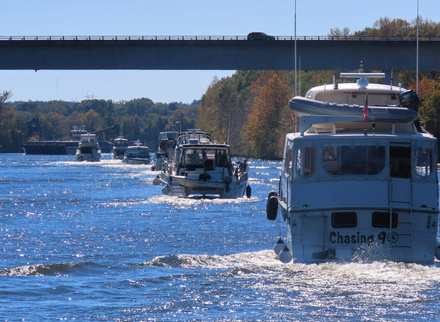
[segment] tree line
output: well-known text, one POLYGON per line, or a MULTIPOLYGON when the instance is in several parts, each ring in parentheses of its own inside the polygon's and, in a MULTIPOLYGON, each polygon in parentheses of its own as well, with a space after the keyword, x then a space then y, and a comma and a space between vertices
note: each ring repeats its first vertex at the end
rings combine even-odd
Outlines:
POLYGON ((190 104, 185 104, 176 102, 167 104, 163 103, 154 103, 151 99, 145 98, 135 99, 128 101, 114 102, 110 100, 88 99, 80 102, 50 101, 5 102, 10 94, 5 91, 0 98, 0 152, 23 152, 22 146, 25 141, 54 140, 69 140, 71 136, 71 128, 84 125, 89 132, 97 132, 98 139, 111 141, 120 135, 131 141, 139 140, 153 150, 157 150, 159 132, 170 128, 177 121, 181 123, 182 128, 194 128, 200 101, 195 101, 190 104), (100 131, 114 127, 118 131, 100 131))
MULTIPOLYGON (((220 79, 214 78, 201 100, 191 104, 175 103, 156 103, 147 98, 134 99, 129 101, 115 102, 108 100, 86 100, 79 102, 54 101, 46 102, 7 102, 10 93, 4 91, 0 98, 0 152, 22 152, 22 144, 27 140, 38 140, 69 139, 72 126, 86 125, 88 131, 92 132, 118 125, 119 134, 130 140, 140 140, 155 151, 159 132, 169 129, 176 122, 180 122, 180 129, 197 128, 210 132, 218 142, 229 142, 233 155, 267 159, 280 159, 282 155, 285 134, 293 131, 293 118, 288 107, 288 103, 294 92, 294 71, 265 71, 247 70, 235 72, 232 76, 220 79)), ((436 72, 426 72, 419 75, 419 94, 421 102, 418 115, 428 131, 440 139, 440 74, 436 72)), ((332 28, 329 35, 382 36, 415 36, 416 21, 409 22, 399 19, 380 18, 372 27, 350 34, 349 28, 332 28)), ((298 71, 299 95, 303 95, 305 91, 314 86, 332 82, 332 76, 339 73, 335 71, 298 71)), ((424 20, 420 20, 419 27, 421 36, 440 36, 440 23, 424 20)), ((405 88, 416 89, 416 76, 414 71, 400 71, 395 77, 405 88)), ((114 139, 114 134, 100 132, 100 139, 114 139)))

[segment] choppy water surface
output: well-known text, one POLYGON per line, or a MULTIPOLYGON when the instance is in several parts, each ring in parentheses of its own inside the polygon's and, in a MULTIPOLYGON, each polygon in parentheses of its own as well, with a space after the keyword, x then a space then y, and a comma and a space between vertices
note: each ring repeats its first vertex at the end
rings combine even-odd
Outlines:
POLYGON ((45 320, 64 319, 181 321, 186 320, 225 321, 344 320, 440 320, 440 270, 438 262, 431 266, 385 262, 332 263, 316 265, 292 264, 284 265, 277 260, 272 250, 278 235, 277 223, 266 221, 265 209, 267 192, 275 189, 280 167, 279 162, 250 161, 252 197, 234 200, 188 199, 164 196, 152 182, 156 174, 149 166, 126 165, 107 156, 99 163, 74 163, 71 156, 33 156, 17 154, 0 154, 0 320, 45 320))

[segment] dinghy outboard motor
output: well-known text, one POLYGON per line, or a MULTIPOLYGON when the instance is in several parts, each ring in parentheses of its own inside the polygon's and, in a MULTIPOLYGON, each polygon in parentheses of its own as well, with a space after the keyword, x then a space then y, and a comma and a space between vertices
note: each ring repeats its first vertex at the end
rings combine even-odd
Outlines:
POLYGON ((399 95, 399 101, 401 106, 411 109, 417 112, 420 104, 420 100, 416 92, 412 90, 408 90, 403 92, 399 95))

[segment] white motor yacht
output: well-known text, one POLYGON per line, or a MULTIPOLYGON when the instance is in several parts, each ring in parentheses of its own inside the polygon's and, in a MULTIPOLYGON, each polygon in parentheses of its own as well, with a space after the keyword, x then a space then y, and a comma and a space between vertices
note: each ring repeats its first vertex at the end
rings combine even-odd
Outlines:
POLYGON ((122 161, 123 163, 132 164, 149 164, 151 160, 151 156, 150 155, 148 146, 144 146, 138 141, 137 140, 136 144, 127 148, 125 155, 122 161))
POLYGON ((118 159, 122 160, 123 159, 128 148, 129 144, 128 140, 121 136, 118 137, 118 138, 114 140, 114 145, 112 151, 112 159, 118 159))
POLYGON ((81 134, 80 141, 77 148, 76 152, 75 161, 88 161, 97 162, 101 160, 101 152, 99 144, 96 140, 96 134, 86 133, 88 134, 81 134))
POLYGON ((159 145, 158 150, 154 159, 152 163, 152 171, 162 171, 164 166, 165 162, 173 159, 176 145, 179 134, 179 131, 163 131, 165 132, 160 132, 159 137, 159 145))
POLYGON ((229 198, 236 198, 241 197, 245 194, 250 197, 250 188, 247 184, 248 179, 247 162, 239 162, 234 166, 230 156, 230 146, 226 144, 219 144, 211 142, 209 133, 198 130, 190 130, 180 134, 173 161, 165 164, 165 167, 161 173, 153 182, 155 185, 164 184, 162 191, 164 194, 185 197, 193 196, 229 198))
POLYGON ((281 235, 275 249, 282 262, 320 262, 332 260, 387 260, 431 264, 440 254, 437 241, 439 202, 437 171, 437 139, 423 129, 419 121, 417 112, 419 101, 416 93, 397 86, 369 83, 368 78, 384 78, 383 73, 341 73, 342 78, 359 78, 355 83, 337 83, 314 87, 308 91, 305 97, 294 97, 290 102, 291 110, 298 120, 297 131, 286 136, 285 141, 283 165, 279 180, 278 190, 270 193, 267 202, 267 216, 269 220, 276 220, 279 206, 281 212, 279 219, 286 223, 287 231, 284 242, 281 235))

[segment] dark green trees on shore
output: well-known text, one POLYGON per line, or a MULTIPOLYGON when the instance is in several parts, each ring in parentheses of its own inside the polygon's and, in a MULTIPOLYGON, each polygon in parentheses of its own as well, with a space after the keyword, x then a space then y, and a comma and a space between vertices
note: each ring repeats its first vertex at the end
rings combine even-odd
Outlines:
POLYGON ((69 140, 71 135, 71 129, 75 126, 85 125, 88 132, 94 132, 116 126, 120 133, 102 131, 97 134, 100 140, 112 140, 119 134, 132 141, 139 140, 153 150, 157 149, 159 132, 169 127, 169 123, 177 120, 182 123, 182 128, 190 128, 195 126, 199 102, 195 101, 191 104, 173 103, 167 104, 155 103, 146 97, 129 101, 115 102, 108 100, 86 100, 79 102, 52 101, 46 102, 34 101, 5 103, 5 99, 1 100, 0 117, 0 152, 23 152, 22 144, 28 140, 69 140))

